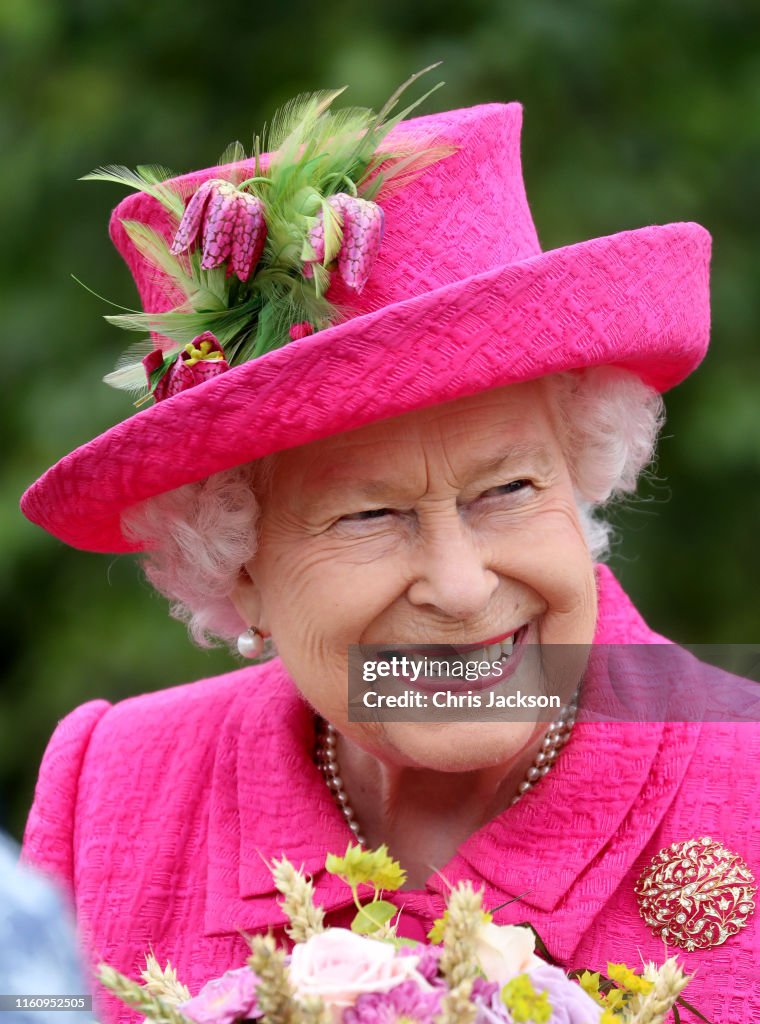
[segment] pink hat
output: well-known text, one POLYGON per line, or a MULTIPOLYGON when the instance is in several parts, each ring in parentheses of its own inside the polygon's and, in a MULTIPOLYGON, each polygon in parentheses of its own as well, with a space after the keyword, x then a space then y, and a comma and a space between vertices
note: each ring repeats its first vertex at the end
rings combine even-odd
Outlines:
MULTIPOLYGON (((132 549, 121 535, 120 512, 137 502, 256 458, 383 419, 500 386, 570 369, 606 364, 627 368, 661 392, 679 383, 701 362, 708 343, 710 234, 696 223, 673 223, 626 231, 542 253, 526 200, 520 161, 521 104, 487 104, 397 123, 381 146, 402 149, 422 137, 448 149, 378 204, 367 202, 356 217, 336 199, 332 208, 343 214, 343 248, 327 274, 322 220, 312 219, 298 288, 329 279, 328 297, 341 312, 341 320, 326 326, 297 322, 288 330, 293 341, 229 367, 215 336, 199 333, 191 348, 181 351, 155 391, 159 400, 63 458, 26 491, 21 501, 24 515, 70 545, 92 551, 119 552, 132 549)), ((111 216, 111 236, 135 277, 146 313, 169 311, 185 298, 174 280, 148 260, 122 222, 151 227, 175 252, 188 251, 204 216, 202 267, 224 261, 243 280, 262 253, 262 207, 250 198, 235 207, 234 187, 219 182, 264 175, 274 157, 225 165, 170 180, 169 186, 181 200, 196 195, 194 206, 174 216, 153 196, 141 192, 124 199, 111 216)), ((156 349, 166 347, 167 339, 154 332, 156 349)), ((164 354, 146 360, 154 373, 164 354)))

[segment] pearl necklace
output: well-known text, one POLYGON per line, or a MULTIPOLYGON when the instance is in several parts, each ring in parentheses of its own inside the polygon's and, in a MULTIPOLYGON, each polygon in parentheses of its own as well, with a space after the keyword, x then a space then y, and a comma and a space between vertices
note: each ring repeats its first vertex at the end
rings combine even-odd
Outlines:
MULTIPOLYGON (((317 767, 321 771, 338 807, 359 844, 363 846, 367 844, 345 791, 337 759, 337 733, 331 723, 318 718, 316 754, 317 767)), ((577 692, 567 706, 563 707, 558 717, 550 726, 524 780, 519 784, 517 794, 511 799, 511 805, 516 804, 526 792, 534 788, 541 778, 546 775, 556 760, 559 753, 569 739, 575 720, 577 709, 577 692)))

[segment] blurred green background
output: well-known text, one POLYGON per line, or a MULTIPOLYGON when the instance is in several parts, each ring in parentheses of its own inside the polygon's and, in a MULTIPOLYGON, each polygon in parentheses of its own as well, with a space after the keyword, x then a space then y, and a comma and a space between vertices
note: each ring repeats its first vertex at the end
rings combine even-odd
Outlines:
POLYGON ((149 4, 136 0, 3 0, 0 4, 0 137, 2 148, 3 369, 10 374, 0 412, 5 467, 0 515, 3 648, 7 662, 0 699, 0 820, 20 836, 44 746, 58 719, 78 704, 98 695, 113 699, 224 671, 234 663, 228 653, 196 651, 128 559, 71 551, 22 519, 17 504, 21 491, 60 456, 130 413, 129 399, 99 382, 123 348, 126 336, 100 319, 106 307, 70 280, 72 272, 113 301, 134 305, 135 288, 106 236, 107 215, 123 194, 116 185, 77 182, 77 177, 104 163, 161 163, 181 171, 212 164, 230 140, 249 138, 283 101, 298 92, 349 84, 348 102, 377 106, 413 71, 442 58, 445 84, 422 111, 519 98, 525 105, 523 156, 527 192, 544 249, 651 223, 697 219, 713 233, 713 344, 702 370, 671 394, 657 470, 636 501, 612 514, 621 533, 612 564, 651 624, 676 640, 719 643, 760 641, 756 588, 760 570, 756 533, 760 517, 760 413, 758 404, 760 293, 757 283, 760 230, 760 8, 752 1, 663 0, 654 4, 625 0, 413 0, 360 5, 332 0, 235 7, 162 0, 149 4))

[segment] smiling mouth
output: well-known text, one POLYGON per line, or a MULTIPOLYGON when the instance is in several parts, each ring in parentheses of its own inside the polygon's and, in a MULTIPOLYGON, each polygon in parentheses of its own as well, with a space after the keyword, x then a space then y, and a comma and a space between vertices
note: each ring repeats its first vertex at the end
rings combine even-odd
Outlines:
POLYGON ((406 658, 410 660, 438 658, 451 661, 482 662, 508 661, 524 638, 530 624, 525 624, 519 628, 484 641, 467 644, 406 645, 384 650, 378 652, 378 659, 389 661, 393 658, 406 658))

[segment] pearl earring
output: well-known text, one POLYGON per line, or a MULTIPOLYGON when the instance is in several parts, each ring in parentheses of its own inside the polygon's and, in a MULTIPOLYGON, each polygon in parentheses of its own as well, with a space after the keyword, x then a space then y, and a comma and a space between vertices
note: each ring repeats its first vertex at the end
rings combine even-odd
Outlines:
POLYGON ((264 637, 253 625, 244 632, 240 634, 237 640, 237 645, 240 655, 245 658, 252 659, 258 658, 262 654, 264 646, 264 637))

